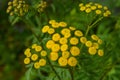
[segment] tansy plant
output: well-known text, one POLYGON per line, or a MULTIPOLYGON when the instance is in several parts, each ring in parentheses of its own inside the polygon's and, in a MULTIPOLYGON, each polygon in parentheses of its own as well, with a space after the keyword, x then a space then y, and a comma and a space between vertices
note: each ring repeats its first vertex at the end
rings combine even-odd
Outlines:
MULTIPOLYGON (((102 40, 100 37, 95 34, 88 34, 91 29, 100 21, 105 17, 111 16, 110 15, 111 13, 107 7, 97 3, 89 2, 91 3, 83 4, 85 3, 80 3, 79 6, 80 14, 83 13, 88 15, 89 14, 96 15, 94 16, 95 20, 93 21, 91 21, 91 23, 87 25, 87 29, 85 31, 81 30, 73 25, 71 25, 63 21, 51 20, 45 22, 47 23, 40 27, 39 32, 40 32, 40 36, 37 36, 35 32, 32 30, 33 33, 38 41, 35 43, 34 43, 29 47, 25 49, 24 53, 25 57, 24 60, 24 64, 26 64, 29 69, 29 70, 27 73, 27 79, 30 80, 30 76, 32 72, 32 70, 38 71, 38 75, 41 79, 39 80, 80 80, 79 77, 82 74, 76 75, 76 73, 80 71, 82 67, 81 64, 81 59, 82 55, 94 56, 98 56, 102 58, 103 55, 104 57, 104 49, 102 46, 103 41, 102 40)), ((24 0, 14 0, 9 2, 8 1, 8 6, 7 11, 11 16, 16 15, 20 17, 25 15, 28 14, 29 10, 33 9, 39 13, 43 12, 47 5, 47 3, 43 1, 42 1, 31 8, 31 6, 27 4, 24 0)), ((35 27, 31 25, 34 25, 29 24, 33 27, 35 27)), ((30 23, 25 23, 28 24, 30 23)))

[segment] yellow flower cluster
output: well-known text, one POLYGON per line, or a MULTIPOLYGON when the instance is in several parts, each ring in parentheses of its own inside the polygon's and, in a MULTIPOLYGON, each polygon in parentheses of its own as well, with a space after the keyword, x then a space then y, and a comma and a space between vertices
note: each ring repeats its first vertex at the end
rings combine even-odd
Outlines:
POLYGON ((9 1, 8 3, 8 7, 6 12, 10 14, 11 16, 15 15, 20 16, 26 15, 24 14, 28 12, 28 6, 25 2, 24 0, 12 0, 14 1, 9 1))
POLYGON ((46 7, 47 7, 47 3, 45 1, 41 1, 39 5, 38 3, 37 10, 38 8, 38 12, 43 12, 46 7))
POLYGON ((83 12, 89 13, 94 11, 96 14, 97 15, 101 15, 105 17, 109 17, 107 16, 111 15, 111 13, 109 9, 107 9, 109 8, 98 3, 93 3, 92 2, 85 4, 81 3, 79 4, 80 10, 81 11, 85 11, 83 12))
POLYGON ((35 44, 34 44, 30 47, 32 48, 27 48, 24 52, 24 53, 26 57, 24 60, 25 65, 26 64, 30 64, 31 62, 34 63, 34 68, 37 69, 41 67, 46 65, 46 61, 47 51, 43 49, 42 50, 42 46, 35 44))

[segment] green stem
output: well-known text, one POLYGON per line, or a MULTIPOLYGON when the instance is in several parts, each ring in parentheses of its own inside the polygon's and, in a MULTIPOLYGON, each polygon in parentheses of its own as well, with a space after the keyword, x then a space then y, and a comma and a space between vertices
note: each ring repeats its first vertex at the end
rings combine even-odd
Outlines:
POLYGON ((47 56, 47 58, 48 62, 54 73, 55 73, 59 80, 62 80, 55 69, 54 68, 54 67, 50 61, 49 60, 47 56))
POLYGON ((74 80, 73 70, 70 68, 68 68, 71 76, 71 80, 74 80))

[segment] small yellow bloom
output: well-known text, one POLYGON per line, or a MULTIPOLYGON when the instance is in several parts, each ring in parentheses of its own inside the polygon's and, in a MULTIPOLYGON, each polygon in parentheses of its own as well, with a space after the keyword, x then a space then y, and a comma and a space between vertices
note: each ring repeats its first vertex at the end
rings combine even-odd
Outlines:
POLYGON ((41 66, 45 66, 46 64, 46 60, 44 59, 40 59, 39 62, 40 67, 41 66))
POLYGON ((80 11, 83 11, 87 8, 85 6, 81 6, 80 9, 80 11))
POLYGON ((58 44, 53 44, 51 49, 52 49, 53 52, 58 52, 60 49, 60 45, 58 44))
POLYGON ((33 54, 31 57, 31 60, 36 61, 38 59, 38 55, 37 54, 33 54))
POLYGON ((100 38, 96 35, 94 34, 90 36, 92 37, 91 38, 96 41, 100 38))
POLYGON ((67 58, 70 56, 70 52, 68 51, 63 51, 62 53, 62 57, 67 58))
POLYGON ((68 45, 67 44, 63 44, 62 46, 61 44, 61 51, 66 51, 68 49, 68 45))
POLYGON ((55 29, 53 28, 49 28, 48 32, 49 34, 53 34, 55 31, 55 29))
POLYGON ((32 49, 36 49, 35 48, 37 45, 38 44, 33 44, 32 47, 32 49))
POLYGON ((86 4, 85 7, 90 7, 91 5, 90 4, 86 4))
POLYGON ((105 12, 109 15, 111 15, 111 12, 108 10, 105 12))
POLYGON ((59 26, 64 27, 68 26, 67 25, 67 23, 63 22, 61 22, 60 21, 59 26))
POLYGON ((95 10, 96 14, 101 14, 103 12, 100 10, 96 10, 96 12, 95 10))
POLYGON ((54 44, 56 43, 52 40, 48 40, 50 41, 47 41, 46 46, 48 49, 52 48, 53 44, 54 44))
POLYGON ((55 20, 51 20, 50 19, 49 24, 52 24, 56 22, 55 20))
POLYGON ((97 51, 95 47, 89 47, 89 51, 88 49, 89 54, 94 55, 95 55, 97 51))
POLYGON ((88 7, 85 11, 86 13, 90 13, 91 11, 90 7, 89 9, 88 7))
POLYGON ((71 38, 70 39, 70 44, 75 45, 77 45, 79 41, 78 42, 78 38, 74 37, 73 37, 71 38))
POLYGON ((91 10, 96 10, 97 7, 95 6, 91 6, 91 10))
POLYGON ((67 59, 63 57, 60 57, 58 60, 59 65, 62 66, 66 66, 67 64, 67 59))
POLYGON ((88 47, 91 47, 92 46, 92 42, 90 41, 88 41, 84 44, 88 47))
POLYGON ((60 39, 60 34, 59 33, 55 33, 54 35, 53 33, 52 40, 55 41, 59 41, 60 39))
POLYGON ((98 39, 98 43, 101 44, 102 44, 102 40, 100 39, 98 39))
POLYGON ((58 53, 55 52, 51 52, 50 55, 50 60, 55 61, 58 59, 58 53))
POLYGON ((35 49, 36 52, 38 52, 42 50, 42 47, 40 46, 36 46, 35 49))
POLYGON ((62 44, 66 44, 68 42, 66 38, 62 37, 61 39, 60 37, 59 43, 62 44))
POLYGON ((103 14, 104 17, 108 17, 109 16, 105 11, 103 14))
POLYGON ((99 56, 103 56, 104 55, 104 51, 100 49, 99 51, 98 49, 98 54, 99 56))
POLYGON ((41 68, 40 67, 40 66, 39 62, 35 62, 34 64, 34 68, 37 69, 41 68))
POLYGON ((31 57, 31 52, 28 52, 26 55, 26 57, 31 57))
POLYGON ((73 31, 77 29, 76 28, 71 26, 68 28, 73 31))
POLYGON ((80 7, 84 5, 83 3, 80 3, 79 6, 80 7))
POLYGON ((73 67, 77 65, 77 59, 74 57, 70 57, 68 60, 68 65, 72 66, 73 67))
POLYGON ((26 56, 29 52, 30 54, 30 48, 27 48, 24 52, 24 53, 26 56))
POLYGON ((55 28, 59 28, 59 23, 57 22, 53 23, 52 22, 52 27, 55 28))
POLYGON ((94 42, 92 46, 96 48, 97 50, 99 48, 99 44, 95 42, 94 42))
POLYGON ((80 53, 80 49, 76 46, 72 46, 70 49, 71 54, 74 56, 78 56, 80 53))
POLYGON ((12 2, 8 2, 8 5, 12 5, 12 2))
POLYGON ((65 33, 64 36, 65 38, 69 38, 71 35, 71 33, 65 33))
POLYGON ((64 35, 68 33, 70 33, 70 29, 66 28, 65 28, 61 30, 61 34, 64 35))
POLYGON ((74 33, 76 37, 77 36, 79 37, 83 36, 83 35, 82 31, 78 30, 77 29, 74 33))
POLYGON ((108 7, 106 6, 103 7, 104 10, 108 10, 108 7))
POLYGON ((24 60, 24 64, 29 64, 30 62, 30 58, 25 58, 24 60))
POLYGON ((42 32, 44 33, 48 32, 49 28, 49 26, 47 25, 42 28, 42 32))
POLYGON ((87 38, 85 37, 81 37, 80 40, 80 42, 84 44, 85 43, 87 42, 87 38))
POLYGON ((102 5, 98 4, 97 6, 98 8, 102 8, 102 5))
POLYGON ((40 53, 41 56, 46 56, 47 54, 48 53, 44 50, 43 49, 40 53))

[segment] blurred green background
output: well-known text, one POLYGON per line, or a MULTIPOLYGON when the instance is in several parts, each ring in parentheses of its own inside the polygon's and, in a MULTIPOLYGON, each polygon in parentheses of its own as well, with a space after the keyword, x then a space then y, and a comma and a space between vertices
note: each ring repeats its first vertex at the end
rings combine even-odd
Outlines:
MULTIPOLYGON (((23 63, 23 59, 24 57, 23 52, 26 47, 27 46, 31 44, 31 40, 30 37, 31 33, 22 22, 17 22, 13 27, 11 24, 9 20, 9 16, 10 15, 6 14, 7 2, 10 0, 0 0, 0 80, 26 80, 25 77, 25 73, 26 69, 24 64, 23 63)), ((112 66, 105 69, 108 69, 106 70, 105 70, 102 77, 107 76, 103 79, 100 80, 120 80, 120 76, 119 78, 120 72, 120 0, 50 0, 54 3, 50 3, 57 9, 59 9, 59 10, 56 14, 56 19, 59 19, 57 15, 59 15, 59 17, 61 17, 66 13, 62 12, 65 11, 61 8, 65 8, 66 10, 70 10, 68 9, 76 7, 78 6, 74 3, 84 2, 85 3, 90 1, 97 2, 98 2, 109 7, 109 8, 112 12, 112 13, 111 17, 104 19, 102 23, 100 23, 98 27, 95 29, 95 33, 99 35, 103 38, 106 43, 105 50, 106 48, 107 52, 105 55, 106 58, 104 58, 106 61, 106 66, 110 64, 112 66), (65 5, 62 7, 60 6, 65 5), (71 8, 70 6, 71 4, 71 8), (58 3, 59 2, 61 3, 58 3), (105 36, 102 36, 103 35, 105 36)), ((70 17, 68 18, 72 20, 73 17, 70 17)), ((48 14, 46 15, 50 15, 52 14, 48 14)), ((34 80, 38 80, 40 79, 36 79, 34 80)), ((33 0, 28 0, 31 1, 33 0)), ((46 1, 50 2, 47 0, 46 1)), ((89 79, 92 80, 94 79, 89 79)), ((72 12, 72 9, 71 10, 72 12)), ((79 20, 79 17, 78 18, 79 20)))

